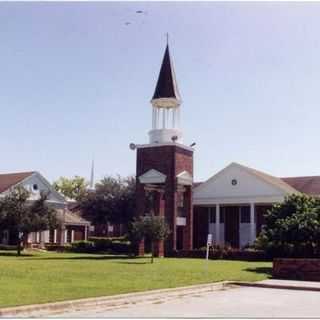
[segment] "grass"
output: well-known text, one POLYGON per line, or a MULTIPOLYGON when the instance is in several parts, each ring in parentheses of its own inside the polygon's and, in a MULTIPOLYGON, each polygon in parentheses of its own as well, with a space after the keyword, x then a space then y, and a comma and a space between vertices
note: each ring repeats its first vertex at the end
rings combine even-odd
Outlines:
POLYGON ((164 288, 168 288, 226 280, 233 280, 254 281, 266 279, 270 276, 271 268, 271 262, 256 262, 213 260, 206 261, 201 259, 165 258, 155 259, 154 264, 150 264, 150 258, 130 258, 104 255, 61 253, 43 253, 33 252, 17 258, 13 252, 0 252, 0 307, 4 307, 74 299, 118 294, 164 288))

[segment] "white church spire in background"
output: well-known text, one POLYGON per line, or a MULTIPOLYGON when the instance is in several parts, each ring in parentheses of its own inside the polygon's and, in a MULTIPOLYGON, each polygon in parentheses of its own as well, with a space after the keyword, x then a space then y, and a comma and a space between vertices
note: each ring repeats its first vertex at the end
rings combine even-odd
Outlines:
POLYGON ((94 160, 92 160, 91 172, 90 179, 89 190, 93 190, 95 189, 94 182, 94 160))

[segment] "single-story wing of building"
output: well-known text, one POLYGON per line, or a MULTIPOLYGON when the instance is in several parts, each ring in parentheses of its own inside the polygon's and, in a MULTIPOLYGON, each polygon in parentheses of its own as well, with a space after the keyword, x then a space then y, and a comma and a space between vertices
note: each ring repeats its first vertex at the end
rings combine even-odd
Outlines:
POLYGON ((193 190, 193 207, 194 211, 193 248, 199 248, 206 245, 207 235, 212 233, 215 244, 227 244, 237 248, 242 248, 253 243, 259 233, 264 223, 264 218, 263 216, 272 205, 283 201, 285 197, 291 194, 297 194, 301 193, 313 196, 320 196, 320 176, 298 177, 279 178, 251 168, 236 163, 232 163, 203 183, 195 183, 193 190))
MULTIPOLYGON (((28 201, 32 202, 40 198, 41 191, 48 195, 46 203, 50 206, 56 209, 58 218, 60 222, 60 226, 55 230, 46 230, 38 232, 33 232, 28 235, 26 241, 28 246, 42 246, 46 244, 58 244, 62 245, 68 243, 79 240, 87 240, 88 232, 90 226, 90 222, 84 219, 77 214, 68 210, 68 203, 64 196, 57 192, 47 180, 38 172, 34 171, 24 172, 0 174, 0 199, 8 195, 16 187, 20 186, 26 189, 30 194, 28 201)), ((0 231, 0 243, 5 244, 16 244, 17 240, 15 234, 10 234, 9 230, 5 228, 0 231)))

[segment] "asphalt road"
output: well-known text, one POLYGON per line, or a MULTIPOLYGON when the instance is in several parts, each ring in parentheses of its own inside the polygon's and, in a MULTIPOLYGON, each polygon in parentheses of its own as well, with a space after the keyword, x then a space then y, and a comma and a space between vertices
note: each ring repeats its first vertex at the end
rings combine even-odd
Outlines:
POLYGON ((320 318, 320 292, 279 289, 261 288, 245 287, 239 287, 223 290, 172 298, 165 298, 147 303, 140 303, 123 307, 110 309, 102 308, 97 308, 84 311, 71 312, 63 314, 59 314, 59 317, 110 317, 114 318, 119 317, 137 317, 141 318, 148 317, 244 317, 260 317, 293 318, 309 317, 320 318))

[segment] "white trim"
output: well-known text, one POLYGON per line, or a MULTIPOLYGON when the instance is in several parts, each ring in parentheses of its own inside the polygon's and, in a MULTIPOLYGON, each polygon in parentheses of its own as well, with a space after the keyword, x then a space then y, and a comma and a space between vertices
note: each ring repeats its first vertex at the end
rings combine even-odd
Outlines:
POLYGON ((175 98, 156 98, 158 99, 153 99, 150 101, 153 107, 160 108, 178 108, 182 101, 175 98))
POLYGON ((138 177, 140 183, 144 184, 153 183, 157 184, 158 183, 164 183, 166 180, 166 175, 154 169, 151 169, 146 172, 138 177))
POLYGON ((183 171, 176 176, 178 184, 185 185, 192 185, 193 183, 193 179, 192 175, 188 172, 187 171, 183 171))
POLYGON ((193 152, 194 150, 193 148, 179 143, 170 142, 167 142, 163 143, 154 143, 146 144, 136 145, 136 147, 137 149, 142 148, 158 147, 167 146, 176 146, 182 148, 186 150, 191 151, 193 152))
POLYGON ((235 197, 237 196, 229 197, 221 197, 217 198, 211 197, 201 197, 193 198, 193 205, 211 205, 220 203, 221 204, 247 204, 253 202, 257 204, 263 204, 278 203, 283 201, 284 200, 284 196, 274 195, 273 196, 269 196, 249 197, 235 197))

